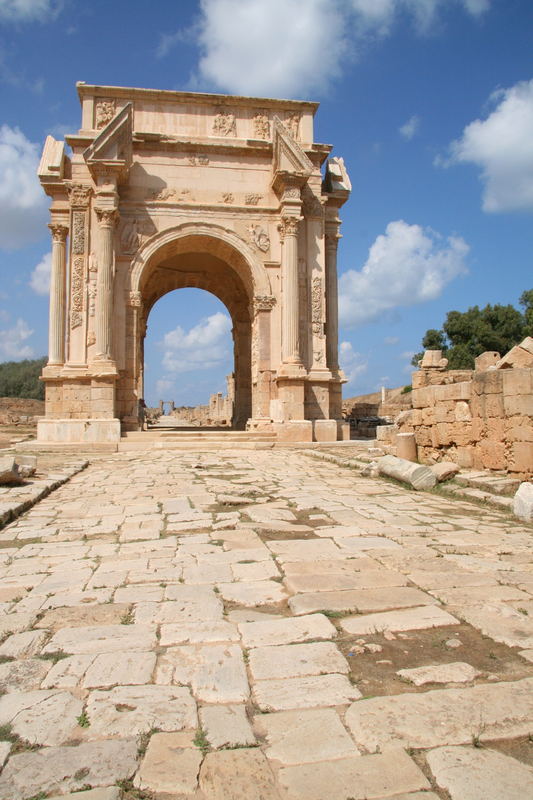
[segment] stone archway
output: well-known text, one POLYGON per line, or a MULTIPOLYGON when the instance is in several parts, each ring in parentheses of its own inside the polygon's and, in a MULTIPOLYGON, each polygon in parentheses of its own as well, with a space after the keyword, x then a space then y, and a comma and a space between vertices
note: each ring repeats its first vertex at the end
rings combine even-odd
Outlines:
MULTIPOLYGON (((166 231, 162 235, 154 237, 139 253, 132 265, 129 281, 129 292, 136 302, 130 308, 132 334, 126 359, 136 379, 128 397, 127 385, 122 386, 119 378, 118 387, 124 403, 124 413, 135 405, 135 398, 143 396, 143 345, 149 313, 157 301, 167 293, 182 288, 195 288, 205 290, 216 296, 226 307, 231 317, 234 348, 235 397, 232 424, 236 429, 244 429, 253 412, 252 359, 252 344, 254 328, 254 297, 271 296, 268 278, 264 270, 246 250, 245 244, 218 226, 188 224, 166 231)), ((122 413, 124 426, 129 424, 122 413)), ((135 420, 130 420, 129 425, 135 427, 135 420)))
POLYGON ((338 212, 352 189, 342 158, 330 158, 331 146, 314 142, 313 126, 317 103, 79 84, 77 88, 82 106, 81 129, 67 139, 73 154, 68 156, 64 143, 48 136, 38 170, 42 186, 51 199, 52 258, 50 304, 49 360, 41 375, 46 386, 46 411, 38 426, 39 441, 117 442, 123 430, 138 429, 142 394, 142 345, 149 311, 162 294, 181 287, 198 287, 214 293, 227 307, 233 320, 236 368, 236 425, 274 433, 280 441, 333 441, 347 434, 342 422, 341 387, 345 379, 338 363, 337 252, 340 222, 338 212))

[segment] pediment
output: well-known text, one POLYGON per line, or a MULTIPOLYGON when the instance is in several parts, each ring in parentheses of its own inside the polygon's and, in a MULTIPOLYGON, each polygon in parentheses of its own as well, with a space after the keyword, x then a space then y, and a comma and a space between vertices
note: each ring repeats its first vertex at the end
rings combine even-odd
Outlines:
POLYGON ((132 137, 133 133, 132 104, 128 103, 102 130, 90 145, 84 152, 84 158, 91 171, 96 171, 100 168, 115 169, 121 174, 127 174, 132 162, 132 137))
POLYGON ((314 168, 312 163, 300 146, 289 133, 286 128, 278 117, 274 115, 273 122, 273 167, 274 175, 279 173, 292 174, 296 176, 309 177, 313 171, 314 168))

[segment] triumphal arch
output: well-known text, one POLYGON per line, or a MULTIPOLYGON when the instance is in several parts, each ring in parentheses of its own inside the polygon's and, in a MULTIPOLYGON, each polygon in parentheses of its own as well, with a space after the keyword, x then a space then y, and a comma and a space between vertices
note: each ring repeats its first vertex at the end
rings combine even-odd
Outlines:
POLYGON ((343 377, 338 365, 337 257, 340 206, 347 200, 351 186, 341 158, 330 158, 331 146, 314 143, 313 124, 317 103, 77 84, 83 116, 79 132, 65 138, 73 154, 67 155, 64 142, 47 137, 38 176, 51 201, 52 265, 50 299, 49 359, 42 376, 46 387, 46 412, 37 429, 40 442, 107 442, 119 440, 121 431, 139 429, 139 403, 143 395, 143 345, 150 309, 166 292, 185 287, 198 287, 216 295, 226 305, 233 322, 235 393, 233 427, 273 431, 280 441, 331 441, 341 437, 341 389, 343 377))

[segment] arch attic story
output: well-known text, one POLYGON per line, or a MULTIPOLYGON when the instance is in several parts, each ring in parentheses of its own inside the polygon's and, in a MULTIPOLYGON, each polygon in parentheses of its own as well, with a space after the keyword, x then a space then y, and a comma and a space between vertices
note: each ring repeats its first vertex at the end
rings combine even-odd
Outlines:
POLYGON ((341 417, 341 389, 344 378, 338 363, 337 260, 341 207, 352 189, 342 159, 330 157, 331 146, 313 142, 313 124, 317 103, 77 84, 82 110, 82 124, 78 133, 65 137, 73 155, 67 156, 64 143, 48 135, 39 167, 39 179, 51 202, 52 265, 50 299, 49 358, 42 375, 46 388, 46 411, 37 428, 40 442, 117 442, 122 431, 139 430, 139 402, 143 395, 143 346, 149 312, 157 300, 175 288, 196 287, 211 292, 226 305, 233 323, 235 392, 233 428, 274 432, 278 441, 335 441, 347 433, 341 417))

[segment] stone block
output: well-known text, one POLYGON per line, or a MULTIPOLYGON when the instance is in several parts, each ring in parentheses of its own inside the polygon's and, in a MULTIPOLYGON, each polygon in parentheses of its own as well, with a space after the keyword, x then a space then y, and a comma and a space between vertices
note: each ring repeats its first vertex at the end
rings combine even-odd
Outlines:
POLYGON ((12 456, 0 456, 0 485, 5 485, 16 484, 20 482, 20 477, 18 467, 15 458, 12 456))
POLYGON ((394 631, 421 630, 436 627, 459 624, 458 620, 438 606, 434 605, 425 606, 344 618, 341 622, 341 626, 348 634, 359 635, 371 634, 377 631, 394 631))
POLYGON ((455 405, 454 415, 456 422, 470 422, 472 418, 470 410, 469 405, 466 401, 458 401, 455 405))
POLYGON ((495 370, 489 370, 484 372, 474 373, 472 381, 472 386, 473 392, 479 395, 501 393, 503 385, 503 375, 501 371, 495 370))
POLYGON ((446 664, 432 665, 415 668, 398 670, 396 674, 402 678, 417 686, 421 686, 430 683, 439 683, 443 684, 454 683, 467 683, 471 682, 481 674, 481 673, 469 664, 464 662, 454 662, 446 664))
POLYGON ((396 443, 397 457, 412 462, 417 462, 417 450, 415 434, 413 433, 398 433, 396 436, 396 443))
POLYGON ((471 381, 463 381, 461 382, 448 384, 441 386, 435 388, 435 402, 454 400, 452 401, 468 401, 471 397, 471 381))
POLYGON ((517 415, 528 416, 533 416, 533 393, 529 394, 504 396, 504 406, 505 414, 509 416, 517 415))
POLYGON ((378 460, 378 469, 381 474, 394 478, 408 484, 413 488, 419 490, 423 490, 431 488, 436 485, 436 478, 429 468, 424 466, 391 456, 384 456, 378 460))
POLYGON ((526 367, 533 367, 533 337, 527 337, 519 344, 514 347, 504 356, 497 362, 496 367, 498 369, 521 368, 526 367))
POLYGON ((280 422, 273 422, 273 428, 277 435, 278 442, 311 442, 313 437, 313 423, 309 420, 291 420, 279 423, 280 422))
POLYGON ((442 350, 426 350, 419 364, 420 369, 437 369, 444 370, 448 364, 448 359, 442 357, 442 350))
POLYGON ((481 458, 484 469, 500 470, 505 469, 507 465, 506 460, 506 454, 504 442, 499 442, 488 440, 484 440, 479 443, 477 450, 481 458))
POLYGON ((511 463, 508 467, 514 472, 524 473, 533 475, 533 445, 529 442, 513 442, 511 450, 511 463))
POLYGON ((329 419, 318 419, 313 421, 313 435, 314 441, 321 442, 330 442, 337 441, 337 420, 329 419))
POLYGON ((244 748, 235 750, 224 750, 207 754, 202 764, 199 780, 200 788, 206 800, 267 800, 282 800, 276 786, 276 782, 267 759, 261 751, 255 748, 251 749, 244 748))
POLYGON ((83 420, 69 419, 54 420, 46 419, 39 419, 37 426, 37 442, 81 443, 93 443, 97 442, 112 443, 120 441, 120 420, 111 418, 107 419, 100 418, 83 420))
POLYGON ((35 474, 37 467, 37 456, 31 455, 26 455, 20 454, 16 456, 16 463, 18 468, 19 475, 23 478, 29 477, 35 474))
POLYGON ((425 408, 434 406, 435 402, 435 387, 431 386, 427 386, 419 389, 415 389, 411 392, 413 408, 425 408))
POLYGON ((519 369, 505 370, 503 373, 503 392, 504 396, 521 395, 529 395, 533 394, 533 369, 519 369))
POLYGON ((350 424, 345 422, 339 421, 338 419, 337 424, 337 441, 350 441, 350 424))
POLYGON ((513 499, 512 511, 520 519, 526 522, 533 522, 533 483, 529 482, 522 482, 513 499))
POLYGON ((502 356, 496 351, 486 351, 476 358, 475 359, 475 371, 477 372, 484 371, 490 368, 495 366, 502 356))

